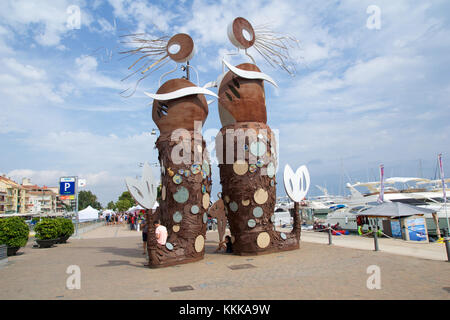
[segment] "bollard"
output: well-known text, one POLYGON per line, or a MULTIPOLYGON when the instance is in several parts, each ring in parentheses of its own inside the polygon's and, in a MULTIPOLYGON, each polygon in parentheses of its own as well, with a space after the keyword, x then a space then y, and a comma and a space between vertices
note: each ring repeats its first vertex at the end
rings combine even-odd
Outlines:
POLYGON ((332 245, 332 235, 331 231, 330 224, 328 224, 328 237, 329 245, 332 245))
POLYGON ((450 262, 450 240, 447 227, 446 229, 445 227, 444 232, 444 241, 446 248, 448 262, 450 262))
POLYGON ((377 233, 378 233, 377 231, 379 230, 375 230, 376 229, 378 228, 374 227, 374 239, 374 243, 375 251, 379 251, 378 242, 378 237, 377 233))

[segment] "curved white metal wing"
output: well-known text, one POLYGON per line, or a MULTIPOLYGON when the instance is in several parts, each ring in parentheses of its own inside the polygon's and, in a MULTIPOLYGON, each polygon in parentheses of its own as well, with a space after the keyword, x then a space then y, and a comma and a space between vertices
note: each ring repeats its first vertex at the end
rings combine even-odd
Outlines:
POLYGON ((125 178, 126 185, 128 190, 134 199, 143 207, 147 209, 152 209, 156 201, 157 193, 157 188, 156 181, 154 180, 151 168, 148 163, 144 163, 143 169, 142 178, 139 180, 132 178, 125 178))
POLYGON ((172 100, 175 99, 190 95, 201 94, 210 95, 216 97, 214 98, 218 98, 218 96, 213 92, 205 88, 200 87, 196 86, 191 86, 193 87, 187 87, 179 89, 175 91, 163 94, 156 94, 144 92, 146 95, 155 100, 162 101, 172 100))
POLYGON ((287 194, 294 202, 298 202, 302 201, 305 197, 309 189, 310 183, 310 176, 307 167, 303 165, 297 169, 295 173, 287 163, 284 170, 284 184, 285 190, 287 194))
MULTIPOLYGON (((271 77, 264 73, 255 71, 251 71, 243 70, 239 68, 233 66, 224 60, 222 60, 223 62, 227 67, 232 72, 240 77, 247 79, 258 79, 265 80, 272 84, 276 87, 278 88, 277 84, 276 83, 271 77)), ((222 79, 220 79, 219 86, 222 79)))

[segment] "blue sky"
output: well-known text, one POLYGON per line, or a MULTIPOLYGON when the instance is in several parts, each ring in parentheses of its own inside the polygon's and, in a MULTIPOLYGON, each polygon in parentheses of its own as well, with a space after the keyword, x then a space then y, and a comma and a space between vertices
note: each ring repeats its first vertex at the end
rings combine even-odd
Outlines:
MULTIPOLYGON (((131 60, 120 60, 120 34, 146 32, 157 37, 184 32, 192 35, 198 52, 190 63, 199 70, 200 85, 217 78, 221 71, 221 59, 225 53, 236 51, 225 34, 228 24, 237 16, 244 16, 254 25, 270 23, 273 30, 295 36, 301 43, 299 48, 291 52, 298 69, 295 77, 272 68, 250 49, 260 68, 277 81, 279 89, 266 85, 268 124, 280 134, 280 169, 288 162, 293 168, 307 163, 313 184, 325 185, 335 194, 343 189, 340 182, 343 171, 355 182, 378 179, 378 165, 383 162, 388 176, 418 176, 421 159, 423 176, 433 178, 437 154, 442 152, 450 176, 450 107, 450 3, 444 0, 425 3, 417 1, 186 1, 100 0, 96 1, 54 0, 27 1, 3 0, 0 5, 0 148, 0 172, 17 180, 28 176, 37 184, 56 185, 61 175, 77 175, 87 179, 87 188, 97 194, 104 205, 125 190, 124 177, 140 175, 139 162, 156 162, 155 137, 149 134, 155 126, 151 118, 150 100, 143 95, 143 90, 155 92, 160 73, 148 78, 131 98, 122 98, 119 93, 134 83, 121 81, 127 74, 131 60), (381 29, 367 29, 369 5, 380 7, 381 29), (80 29, 68 28, 71 4, 81 9, 80 29)), ((211 106, 204 130, 221 128, 215 101, 211 106)), ((220 189, 217 168, 213 167, 213 197, 220 189)), ((284 194, 280 171, 277 176, 279 196, 284 194)), ((242 54, 232 59, 235 64, 248 61, 242 54)), ((311 187, 311 194, 319 194, 318 189, 311 187)), ((181 70, 172 76, 183 76, 181 70)))

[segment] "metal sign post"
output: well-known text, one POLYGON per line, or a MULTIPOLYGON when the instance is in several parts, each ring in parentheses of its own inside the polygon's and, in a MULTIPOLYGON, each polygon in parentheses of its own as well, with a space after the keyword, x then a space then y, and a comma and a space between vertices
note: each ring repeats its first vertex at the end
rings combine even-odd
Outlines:
POLYGON ((78 235, 78 226, 79 222, 78 207, 78 177, 76 176, 72 176, 68 177, 61 177, 60 180, 60 192, 61 198, 63 197, 67 199, 67 198, 71 200, 75 197, 76 209, 75 207, 76 217, 76 235, 78 235))
POLYGON ((75 191, 76 203, 76 236, 78 236, 79 221, 78 204, 78 191, 79 193, 78 186, 78 176, 75 177, 76 181, 75 183, 75 187, 76 193, 75 191))

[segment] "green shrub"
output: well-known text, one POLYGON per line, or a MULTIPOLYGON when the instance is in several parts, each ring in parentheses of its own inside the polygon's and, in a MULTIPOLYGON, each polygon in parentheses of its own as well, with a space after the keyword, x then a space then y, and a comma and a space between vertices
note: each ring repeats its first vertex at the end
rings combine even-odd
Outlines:
POLYGON ((36 238, 40 240, 57 239, 59 236, 60 223, 55 219, 48 218, 44 218, 39 222, 37 223, 34 229, 36 238))
POLYGON ((29 227, 25 222, 23 218, 17 217, 9 217, 0 219, 0 244, 5 244, 9 247, 24 247, 28 241, 29 231, 29 227))
POLYGON ((62 237, 67 236, 71 236, 74 232, 74 227, 73 222, 69 219, 60 217, 56 219, 58 221, 59 225, 59 236, 62 237))

